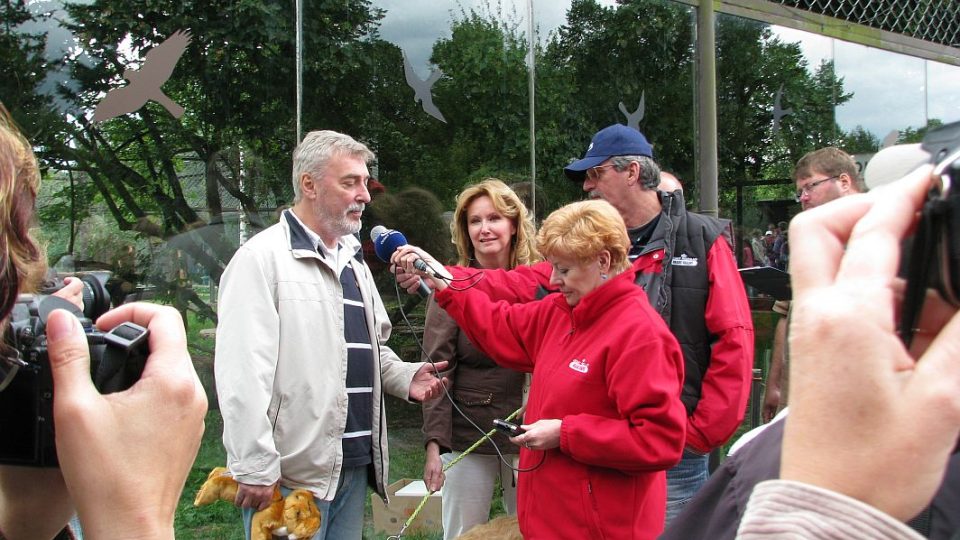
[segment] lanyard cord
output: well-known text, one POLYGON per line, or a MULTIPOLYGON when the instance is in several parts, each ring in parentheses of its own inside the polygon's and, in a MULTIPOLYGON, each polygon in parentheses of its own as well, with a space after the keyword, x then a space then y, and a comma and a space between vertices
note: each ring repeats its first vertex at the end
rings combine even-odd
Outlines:
MULTIPOLYGON (((435 491, 428 491, 414 510, 408 519, 405 521, 397 535, 389 536, 387 540, 401 540, 405 531, 413 522, 435 491)), ((477 441, 453 460, 443 466, 442 471, 445 472, 477 448, 496 433, 496 427, 487 432, 477 441)), ((513 420, 523 410, 523 406, 509 415, 506 419, 508 421, 513 420)))

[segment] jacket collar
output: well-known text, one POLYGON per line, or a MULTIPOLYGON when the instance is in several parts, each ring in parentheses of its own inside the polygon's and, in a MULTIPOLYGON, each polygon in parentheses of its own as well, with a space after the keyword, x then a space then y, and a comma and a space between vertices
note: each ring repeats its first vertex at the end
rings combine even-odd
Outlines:
MULTIPOLYGON (((284 227, 288 232, 288 237, 291 250, 295 258, 308 257, 319 258, 323 259, 324 255, 316 249, 314 242, 299 220, 293 215, 291 209, 286 209, 282 215, 282 223, 284 227)), ((338 241, 344 249, 353 250, 355 254, 354 256, 357 260, 362 261, 362 254, 360 242, 356 235, 349 234, 340 237, 338 241)))
POLYGON ((612 305, 632 295, 643 294, 642 290, 634 284, 636 270, 632 267, 628 267, 625 271, 611 278, 581 298, 577 305, 570 308, 562 294, 556 293, 554 300, 561 308, 570 312, 573 322, 574 328, 581 328, 593 322, 610 309, 612 305))
POLYGON ((661 204, 661 215, 656 227, 649 240, 642 250, 641 255, 644 255, 650 252, 667 248, 667 239, 675 237, 677 228, 680 220, 686 211, 685 204, 682 193, 679 191, 672 192, 658 192, 661 204))

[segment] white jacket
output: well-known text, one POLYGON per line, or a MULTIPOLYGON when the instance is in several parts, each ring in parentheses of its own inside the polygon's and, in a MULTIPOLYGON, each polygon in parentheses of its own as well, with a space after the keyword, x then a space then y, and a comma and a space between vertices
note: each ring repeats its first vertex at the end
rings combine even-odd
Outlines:
MULTIPOLYGON (((324 501, 334 499, 343 461, 341 439, 346 423, 348 399, 345 387, 347 359, 343 328, 343 298, 337 274, 326 264, 297 220, 285 212, 278 223, 259 233, 238 249, 224 272, 220 283, 215 365, 217 391, 224 424, 223 438, 229 470, 239 482, 265 486, 278 481, 287 488, 307 488, 324 501)), ((383 391, 407 400, 412 377, 423 364, 403 362, 385 343, 392 329, 367 264, 355 257, 349 263, 354 268, 364 301, 368 331, 373 340, 374 372, 372 433, 373 460, 378 493, 384 497, 389 467, 383 391)), ((339 240, 346 248, 360 250, 357 238, 349 234, 339 240)))

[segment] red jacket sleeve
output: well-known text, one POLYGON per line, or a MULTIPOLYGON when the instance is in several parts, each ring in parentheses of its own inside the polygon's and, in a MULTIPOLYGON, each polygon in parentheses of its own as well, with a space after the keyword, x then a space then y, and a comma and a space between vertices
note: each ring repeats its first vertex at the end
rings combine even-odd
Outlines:
POLYGON ((455 279, 451 286, 457 289, 469 288, 484 292, 493 300, 502 300, 512 303, 525 303, 535 300, 538 286, 548 287, 551 273, 551 265, 547 262, 541 262, 533 265, 522 265, 511 270, 495 269, 489 269, 485 270, 456 266, 447 267, 455 279))
POLYGON ((528 345, 538 342, 532 337, 536 336, 538 317, 518 316, 519 311, 533 311, 538 307, 534 304, 518 304, 512 305, 506 301, 493 301, 483 290, 473 287, 458 291, 449 287, 434 294, 437 302, 457 323, 462 331, 466 333, 471 342, 499 365, 522 372, 532 372, 535 350, 528 350, 528 345))
POLYGON ((706 453, 724 444, 733 434, 744 418, 751 385, 754 359, 754 339, 752 318, 746 294, 731 249, 723 237, 718 237, 708 252, 709 291, 705 315, 706 328, 716 339, 712 345, 710 364, 702 382, 701 397, 693 414, 688 419, 686 444, 695 450, 706 453))

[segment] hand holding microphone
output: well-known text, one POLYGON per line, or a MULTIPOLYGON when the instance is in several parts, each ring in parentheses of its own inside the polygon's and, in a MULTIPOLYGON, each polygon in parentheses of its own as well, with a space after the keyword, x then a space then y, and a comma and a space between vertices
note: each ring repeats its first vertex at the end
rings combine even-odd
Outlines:
POLYGON ((433 279, 435 287, 441 289, 446 288, 446 283, 437 277, 436 272, 444 272, 443 267, 430 255, 417 247, 409 245, 403 234, 398 231, 388 229, 382 226, 376 226, 371 231, 371 237, 377 257, 384 262, 389 262, 396 267, 397 281, 411 293, 415 291, 422 297, 427 297, 431 291, 430 287, 418 276, 427 276, 433 279))

